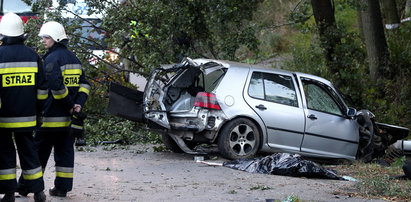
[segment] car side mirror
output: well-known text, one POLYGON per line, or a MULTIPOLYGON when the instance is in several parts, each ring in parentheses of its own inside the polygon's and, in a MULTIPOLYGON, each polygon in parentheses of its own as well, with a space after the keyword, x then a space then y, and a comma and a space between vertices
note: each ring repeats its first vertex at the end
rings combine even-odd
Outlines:
POLYGON ((355 108, 349 107, 346 112, 346 115, 351 118, 352 118, 356 115, 357 111, 355 108))

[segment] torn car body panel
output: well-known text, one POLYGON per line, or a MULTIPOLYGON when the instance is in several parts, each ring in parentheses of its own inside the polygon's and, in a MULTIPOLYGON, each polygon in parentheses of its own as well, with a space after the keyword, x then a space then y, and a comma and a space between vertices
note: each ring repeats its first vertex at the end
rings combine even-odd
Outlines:
POLYGON ((167 110, 163 102, 162 101, 164 98, 165 94, 163 88, 163 87, 160 82, 161 81, 156 80, 157 72, 161 71, 157 68, 152 74, 146 86, 144 95, 143 99, 144 107, 144 117, 149 120, 150 120, 159 125, 166 128, 170 128, 167 115, 167 110))
POLYGON ((145 122, 143 106, 143 97, 144 93, 140 91, 123 86, 116 83, 110 83, 109 96, 109 101, 107 109, 108 113, 133 121, 138 122, 145 122))
MULTIPOLYGON (((218 70, 222 68, 211 65, 200 68, 192 63, 186 65, 176 66, 167 69, 163 68, 157 69, 153 71, 147 84, 144 96, 144 104, 145 118, 157 124, 167 130, 168 134, 185 140, 192 141, 212 142, 216 139, 218 130, 226 118, 225 114, 220 110, 213 110, 208 108, 198 107, 195 106, 197 92, 207 92, 212 91, 212 83, 208 84, 209 81, 203 80, 210 76, 218 76, 218 74, 213 75, 212 73, 218 71, 221 75, 225 72, 218 70), (201 136, 200 140, 194 138, 201 136), (195 136, 196 133, 203 134, 195 136)), ((176 141, 179 145, 183 141, 176 141)), ((180 146, 185 148, 185 145, 180 146)))

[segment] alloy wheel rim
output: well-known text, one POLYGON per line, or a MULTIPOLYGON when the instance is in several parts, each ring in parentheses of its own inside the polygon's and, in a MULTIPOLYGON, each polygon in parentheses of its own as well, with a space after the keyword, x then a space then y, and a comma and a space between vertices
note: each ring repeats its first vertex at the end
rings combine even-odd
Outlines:
POLYGON ((237 154, 237 155, 244 156, 252 152, 255 147, 256 142, 255 138, 255 134, 253 128, 246 124, 239 124, 232 129, 229 136, 229 142, 230 148, 233 152, 237 154))

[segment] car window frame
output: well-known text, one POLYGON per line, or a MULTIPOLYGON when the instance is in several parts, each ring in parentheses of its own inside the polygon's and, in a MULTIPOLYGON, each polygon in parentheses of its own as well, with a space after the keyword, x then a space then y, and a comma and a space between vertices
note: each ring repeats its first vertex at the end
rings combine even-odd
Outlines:
POLYGON ((197 84, 195 86, 201 87, 203 88, 205 92, 211 92, 215 90, 219 85, 222 80, 225 76, 227 72, 227 68, 221 68, 221 66, 218 66, 218 68, 212 67, 208 67, 204 69, 203 69, 201 74, 197 76, 198 79, 196 80, 197 84), (215 79, 209 80, 210 76, 211 75, 215 73, 219 73, 218 77, 215 79), (199 83, 202 83, 201 86, 199 83))
POLYGON ((305 99, 304 101, 307 108, 308 109, 337 116, 342 117, 346 117, 346 113, 345 111, 346 107, 345 106, 340 99, 337 92, 335 92, 335 90, 328 85, 320 81, 314 79, 301 76, 300 78, 301 84, 303 89, 302 90, 304 94, 305 99), (307 95, 304 88, 304 82, 312 83, 320 88, 329 95, 334 102, 337 106, 341 113, 342 114, 337 114, 311 108, 308 107, 307 96, 307 95))
POLYGON ((299 108, 300 106, 298 99, 299 95, 300 92, 297 90, 298 86, 296 82, 294 82, 294 78, 293 75, 287 75, 275 72, 256 71, 252 71, 251 74, 249 81, 248 79, 247 91, 247 95, 252 98, 255 99, 264 101, 272 103, 279 104, 287 106, 299 108), (295 105, 285 104, 287 103, 275 102, 277 101, 267 99, 265 84, 265 79, 264 75, 266 75, 268 74, 285 77, 289 77, 291 82, 291 85, 294 87, 295 99, 294 98, 295 105), (254 74, 256 74, 256 73, 260 74, 263 81, 262 85, 263 87, 263 98, 254 96, 250 94, 250 88, 252 85, 251 81, 252 81, 254 74))

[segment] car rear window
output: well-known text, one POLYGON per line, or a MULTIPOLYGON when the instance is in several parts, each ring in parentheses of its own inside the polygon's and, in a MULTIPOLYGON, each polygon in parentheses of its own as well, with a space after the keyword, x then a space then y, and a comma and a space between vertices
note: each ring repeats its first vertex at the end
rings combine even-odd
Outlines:
POLYGON ((206 92, 210 92, 214 90, 217 87, 221 80, 224 76, 226 72, 226 69, 220 68, 217 69, 207 74, 201 74, 199 77, 199 85, 204 88, 206 92))

